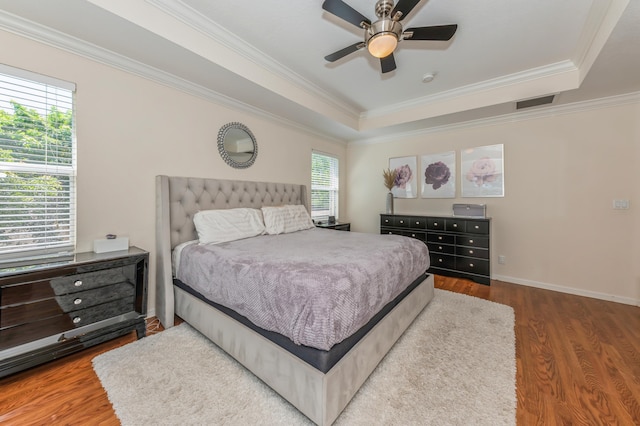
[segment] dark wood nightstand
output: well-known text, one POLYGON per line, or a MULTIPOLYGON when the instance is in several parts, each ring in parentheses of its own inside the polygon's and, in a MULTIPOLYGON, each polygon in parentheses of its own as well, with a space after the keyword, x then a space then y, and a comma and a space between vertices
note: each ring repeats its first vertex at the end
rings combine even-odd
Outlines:
POLYGON ((350 223, 344 222, 339 222, 329 223, 326 221, 320 221, 315 223, 317 227, 321 228, 338 230, 343 231, 350 231, 350 223))

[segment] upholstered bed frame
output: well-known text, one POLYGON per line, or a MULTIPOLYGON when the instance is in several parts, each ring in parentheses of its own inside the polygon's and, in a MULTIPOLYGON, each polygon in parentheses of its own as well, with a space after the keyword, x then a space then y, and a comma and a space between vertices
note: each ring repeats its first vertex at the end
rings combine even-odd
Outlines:
POLYGON ((263 336, 178 287, 173 284, 171 257, 171 250, 182 242, 198 239, 192 218, 199 210, 222 209, 241 207, 259 208, 263 206, 290 204, 304 204, 308 209, 306 187, 301 185, 179 177, 156 176, 156 203, 157 299, 156 314, 166 328, 174 326, 174 313, 219 346, 317 424, 326 425, 333 423, 370 374, 406 329, 433 297, 433 277, 429 276, 399 303, 326 373, 321 372, 263 336))

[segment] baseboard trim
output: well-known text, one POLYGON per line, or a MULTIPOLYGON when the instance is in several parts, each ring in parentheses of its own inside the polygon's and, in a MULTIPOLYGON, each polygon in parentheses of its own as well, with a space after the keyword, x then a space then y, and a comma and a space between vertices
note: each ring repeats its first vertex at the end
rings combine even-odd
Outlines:
POLYGON ((619 303, 635 306, 640 306, 640 299, 629 298, 605 293, 597 292, 569 287, 548 283, 501 275, 496 275, 492 275, 492 279, 522 285, 570 294, 604 300, 619 303))

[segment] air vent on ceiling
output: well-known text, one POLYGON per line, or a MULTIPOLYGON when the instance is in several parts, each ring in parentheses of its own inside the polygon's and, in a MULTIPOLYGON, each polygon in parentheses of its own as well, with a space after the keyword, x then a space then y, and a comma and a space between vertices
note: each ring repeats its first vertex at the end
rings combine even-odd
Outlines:
POLYGON ((553 102, 555 95, 546 96, 525 100, 520 101, 516 102, 516 110, 534 107, 549 104, 553 102))

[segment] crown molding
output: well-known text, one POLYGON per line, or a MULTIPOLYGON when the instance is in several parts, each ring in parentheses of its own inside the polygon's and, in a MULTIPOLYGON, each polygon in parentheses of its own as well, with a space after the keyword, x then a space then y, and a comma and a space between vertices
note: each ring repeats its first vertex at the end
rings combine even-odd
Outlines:
POLYGON ((180 0, 144 0, 149 4, 161 10, 173 18, 198 31, 260 67, 287 80, 312 97, 317 98, 355 120, 359 118, 359 111, 353 106, 337 100, 319 87, 246 42, 240 37, 232 33, 180 0))
POLYGON ((229 108, 256 115, 310 135, 342 144, 347 144, 344 140, 333 138, 324 133, 245 103, 171 74, 69 35, 0 10, 0 28, 9 32, 46 45, 62 50, 149 80, 160 84, 229 108))
POLYGON ((556 76, 560 74, 575 72, 578 69, 572 61, 567 60, 545 66, 532 69, 485 81, 475 84, 469 85, 427 96, 417 98, 403 102, 364 112, 361 115, 361 120, 367 120, 420 107, 426 104, 451 100, 456 99, 507 87, 511 87, 534 80, 539 79, 556 76))
POLYGON ((391 142, 397 142, 398 139, 470 128, 482 127, 549 117, 582 112, 625 105, 629 104, 640 103, 640 91, 631 93, 613 96, 563 105, 542 107, 529 111, 523 111, 515 112, 494 117, 466 121, 458 123, 429 127, 412 131, 396 133, 392 135, 348 141, 347 145, 360 145, 377 144, 391 142))

